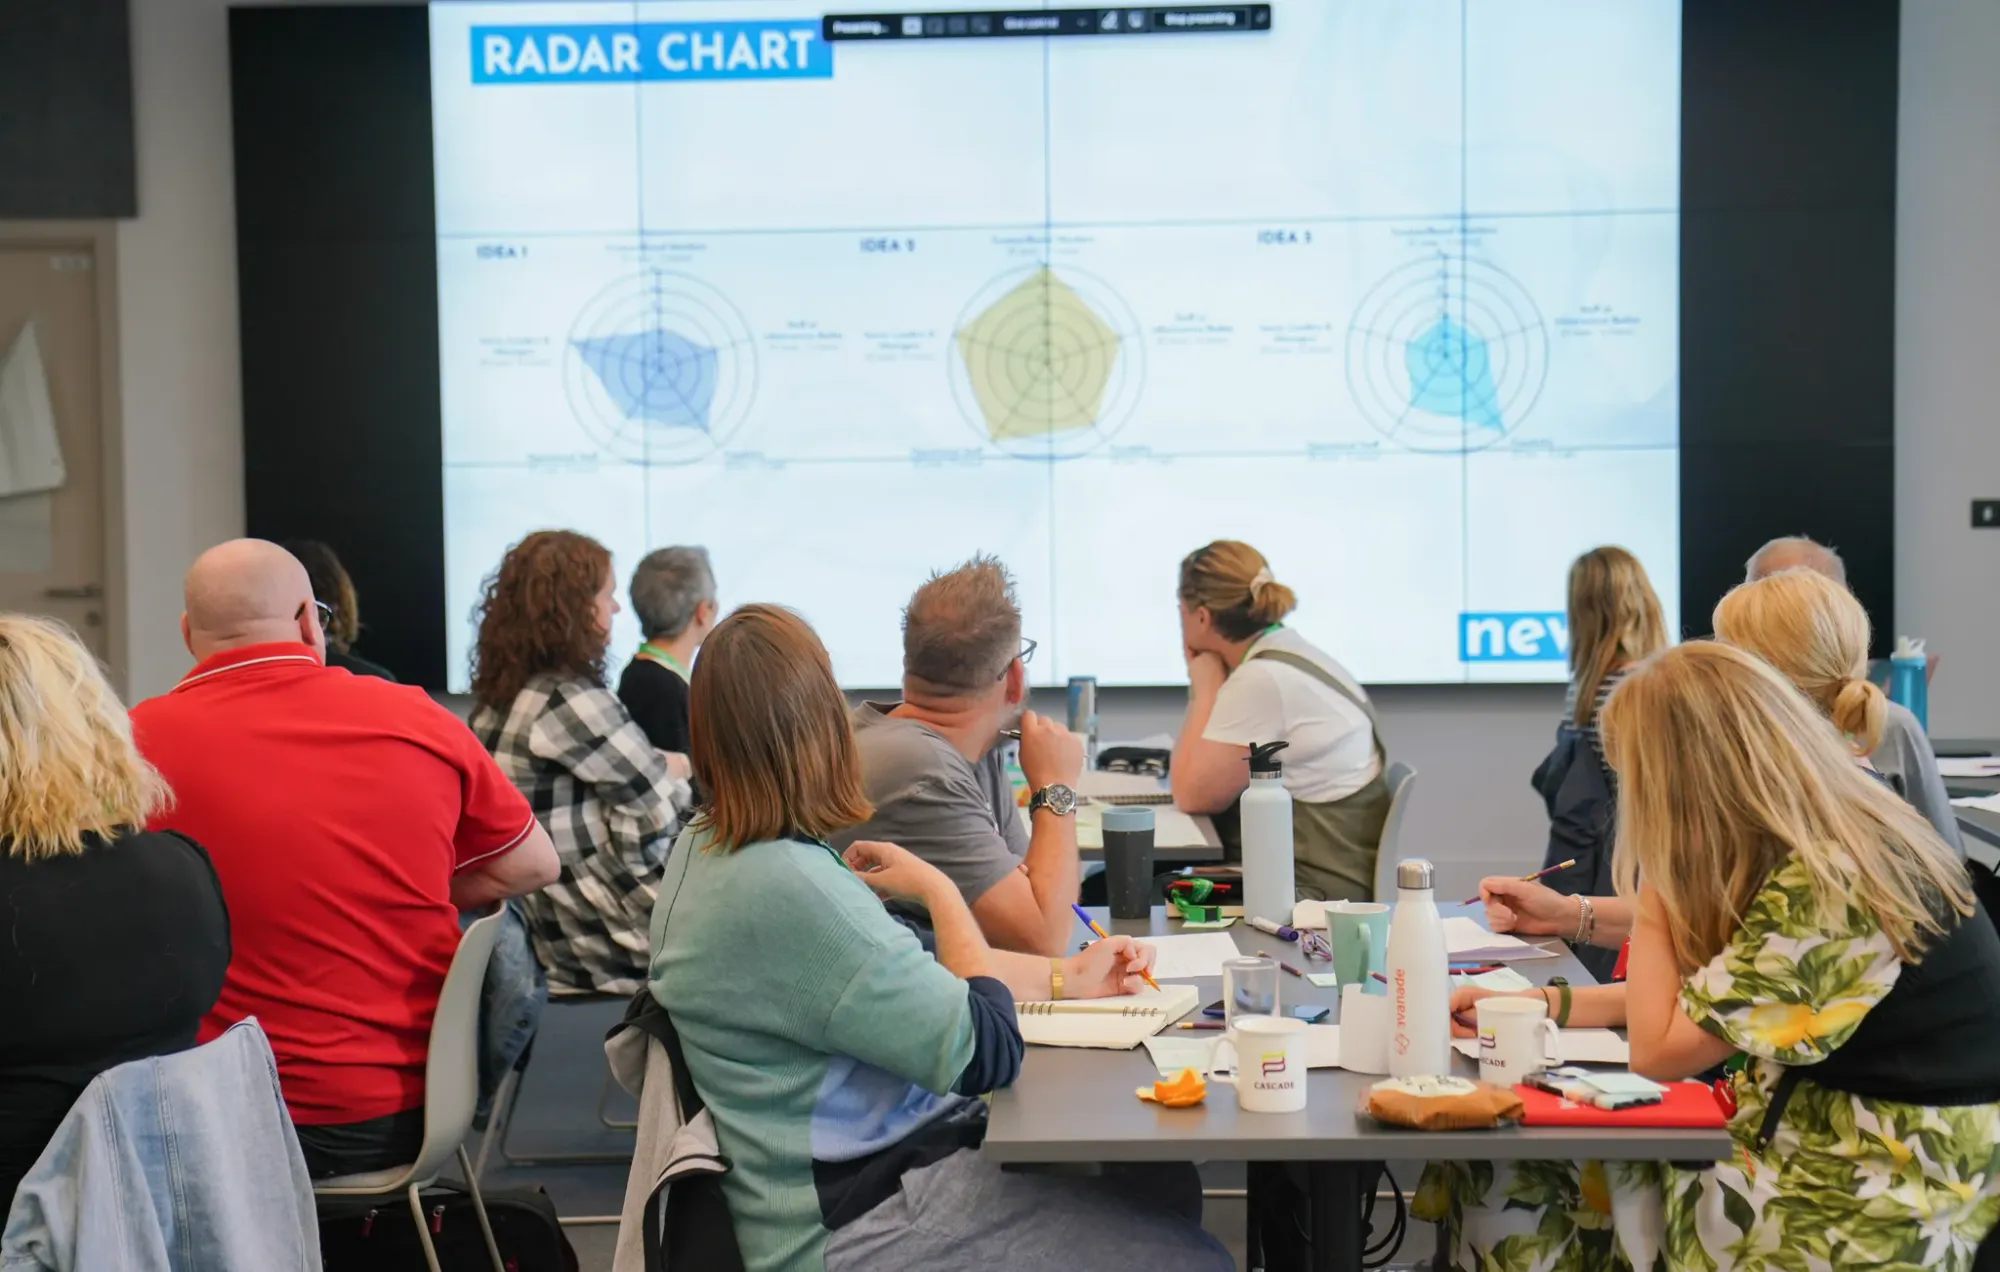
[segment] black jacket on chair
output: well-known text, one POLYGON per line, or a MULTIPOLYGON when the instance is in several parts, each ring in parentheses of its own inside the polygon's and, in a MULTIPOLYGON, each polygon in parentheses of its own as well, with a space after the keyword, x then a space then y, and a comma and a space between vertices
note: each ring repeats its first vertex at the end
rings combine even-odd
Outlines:
MULTIPOLYGON (((1607 896, 1612 894, 1612 855, 1616 822, 1616 801, 1609 770, 1589 739, 1566 721, 1558 727, 1556 744, 1534 772, 1530 782, 1544 801, 1551 822, 1544 867, 1574 859, 1575 865, 1543 878, 1543 884, 1566 895, 1607 896)), ((1576 957, 1601 982, 1610 981, 1618 951, 1581 945, 1575 949, 1576 957)))

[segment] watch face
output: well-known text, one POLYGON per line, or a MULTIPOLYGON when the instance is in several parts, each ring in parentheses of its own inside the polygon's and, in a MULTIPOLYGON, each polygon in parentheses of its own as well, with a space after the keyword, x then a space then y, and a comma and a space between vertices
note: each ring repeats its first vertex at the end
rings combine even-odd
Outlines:
POLYGON ((1068 815, 1074 812, 1077 802, 1077 797, 1073 788, 1060 784, 1053 784, 1044 788, 1041 793, 1043 805, 1058 815, 1068 815))

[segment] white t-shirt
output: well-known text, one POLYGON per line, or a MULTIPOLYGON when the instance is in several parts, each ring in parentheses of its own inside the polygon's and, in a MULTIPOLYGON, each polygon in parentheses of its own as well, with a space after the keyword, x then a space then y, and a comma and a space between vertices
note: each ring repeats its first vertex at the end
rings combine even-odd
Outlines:
POLYGON ((1204 734, 1206 740, 1243 746, 1280 740, 1290 743, 1280 754, 1287 788, 1296 800, 1319 803, 1342 799, 1359 791, 1379 774, 1371 726, 1361 709, 1301 669, 1254 655, 1265 649, 1290 653, 1315 663, 1365 701, 1365 691, 1345 668, 1287 627, 1259 636, 1221 687, 1204 734))

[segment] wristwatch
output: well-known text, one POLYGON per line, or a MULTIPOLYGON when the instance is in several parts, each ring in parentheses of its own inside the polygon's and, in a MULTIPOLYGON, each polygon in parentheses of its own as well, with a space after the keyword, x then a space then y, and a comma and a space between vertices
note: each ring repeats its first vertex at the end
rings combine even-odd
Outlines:
POLYGON ((1046 808, 1060 817, 1074 814, 1078 802, 1076 792, 1069 786, 1057 783, 1035 790, 1027 806, 1031 816, 1037 810, 1046 808))

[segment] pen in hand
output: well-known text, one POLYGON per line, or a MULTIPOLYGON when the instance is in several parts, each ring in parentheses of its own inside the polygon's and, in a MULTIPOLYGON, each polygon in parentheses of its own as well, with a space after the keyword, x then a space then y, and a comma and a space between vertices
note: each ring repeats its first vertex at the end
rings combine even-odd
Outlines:
MULTIPOLYGON (((1086 926, 1090 930, 1101 939, 1109 939, 1110 935, 1084 911, 1080 905, 1073 903, 1072 908, 1076 915, 1086 926)), ((1147 984, 1157 991, 1160 987, 1151 974, 1141 969, 1140 974, 1147 984)))
MULTIPOLYGON (((1526 882, 1537 881, 1549 875, 1576 865, 1575 859, 1571 859, 1521 877, 1519 881, 1526 882)), ((1478 903, 1483 899, 1480 895, 1475 894, 1463 903, 1468 905, 1478 903)))

